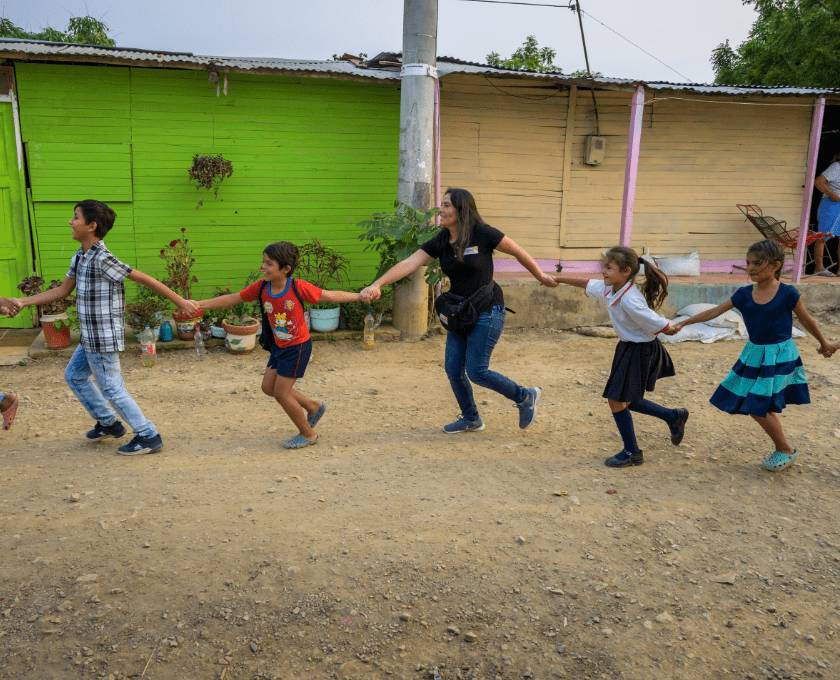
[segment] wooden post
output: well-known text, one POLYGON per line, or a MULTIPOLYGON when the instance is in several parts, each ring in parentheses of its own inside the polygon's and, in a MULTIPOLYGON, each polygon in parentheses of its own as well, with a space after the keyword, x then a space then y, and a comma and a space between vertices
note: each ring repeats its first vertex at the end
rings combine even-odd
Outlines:
POLYGON ((797 246, 794 260, 793 279, 794 284, 800 281, 804 268, 806 243, 814 187, 817 157, 818 153, 825 107, 825 96, 820 96, 816 100, 813 112, 809 146, 805 174, 804 191, 797 246))
POLYGON ((640 143, 644 103, 644 86, 637 86, 632 98, 625 172, 619 243, 629 247, 631 239, 635 193, 637 180, 640 143))

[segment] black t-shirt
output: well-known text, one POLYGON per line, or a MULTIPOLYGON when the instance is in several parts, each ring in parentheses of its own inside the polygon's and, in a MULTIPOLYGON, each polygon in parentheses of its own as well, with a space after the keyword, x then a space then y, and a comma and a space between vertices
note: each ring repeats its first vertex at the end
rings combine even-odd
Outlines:
MULTIPOLYGON (((502 232, 490 225, 478 225, 473 229, 470 241, 464 252, 463 262, 457 262, 454 248, 450 241, 450 232, 444 227, 436 235, 421 246, 422 250, 432 257, 440 260, 442 270, 451 281, 451 292, 459 296, 468 297, 484 285, 493 281, 493 252, 504 237, 502 232)), ((495 283, 493 291, 493 305, 503 306, 504 300, 501 288, 495 283)))

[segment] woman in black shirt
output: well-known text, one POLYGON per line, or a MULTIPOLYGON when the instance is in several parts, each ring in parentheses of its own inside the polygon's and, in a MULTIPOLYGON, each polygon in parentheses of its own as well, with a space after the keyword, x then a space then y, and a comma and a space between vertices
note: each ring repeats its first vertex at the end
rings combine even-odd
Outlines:
POLYGON ((452 294, 467 298, 481 289, 492 286, 491 294, 487 295, 475 325, 465 334, 450 331, 446 338, 445 369, 462 414, 457 419, 442 428, 447 434, 483 430, 484 426, 473 396, 471 382, 493 390, 513 401, 519 410, 519 427, 528 428, 535 418, 541 391, 539 387, 526 388, 489 368, 490 357, 503 329, 505 312, 502 289, 493 282, 493 250, 513 255, 543 286, 555 287, 559 284, 550 276, 542 272, 532 257, 514 241, 483 221, 477 210, 474 198, 467 190, 451 188, 444 194, 440 210, 441 231, 412 255, 393 266, 361 293, 362 300, 373 301, 381 296, 381 286, 394 283, 436 259, 440 260, 442 270, 450 278, 452 294))

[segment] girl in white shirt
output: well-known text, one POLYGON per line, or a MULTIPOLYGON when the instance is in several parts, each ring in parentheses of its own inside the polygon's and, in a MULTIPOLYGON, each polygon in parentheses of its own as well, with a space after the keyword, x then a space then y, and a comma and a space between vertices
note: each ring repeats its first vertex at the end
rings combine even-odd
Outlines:
POLYGON ((654 390, 657 379, 674 375, 673 364, 669 355, 656 336, 669 328, 668 320, 653 311, 661 305, 667 295, 668 277, 650 262, 642 259, 629 247, 615 246, 605 252, 602 263, 602 280, 588 280, 559 274, 554 277, 558 282, 584 288, 587 295, 605 304, 612 323, 619 337, 610 373, 603 395, 607 400, 623 442, 623 449, 605 461, 606 466, 623 467, 643 464, 643 455, 637 444, 631 411, 660 418, 669 425, 672 444, 677 445, 682 441, 689 412, 683 408, 667 408, 644 398, 645 392, 654 390), (642 263, 645 267, 645 278, 641 290, 634 281, 642 263))

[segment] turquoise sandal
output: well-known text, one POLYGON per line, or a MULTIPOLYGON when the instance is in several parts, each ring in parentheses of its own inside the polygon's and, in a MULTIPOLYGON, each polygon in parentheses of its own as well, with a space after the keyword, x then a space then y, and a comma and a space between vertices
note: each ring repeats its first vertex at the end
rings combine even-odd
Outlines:
POLYGON ((326 405, 323 401, 317 410, 312 414, 307 416, 307 422, 310 427, 314 427, 319 421, 324 414, 326 410, 326 405))
POLYGON ((794 450, 791 454, 787 454, 780 451, 775 451, 766 457, 761 464, 764 469, 773 472, 777 472, 785 469, 789 467, 795 462, 799 455, 798 450, 794 450))
POLYGON ((307 439, 302 435, 299 434, 282 442, 283 449, 300 449, 317 443, 318 439, 312 440, 307 439))

